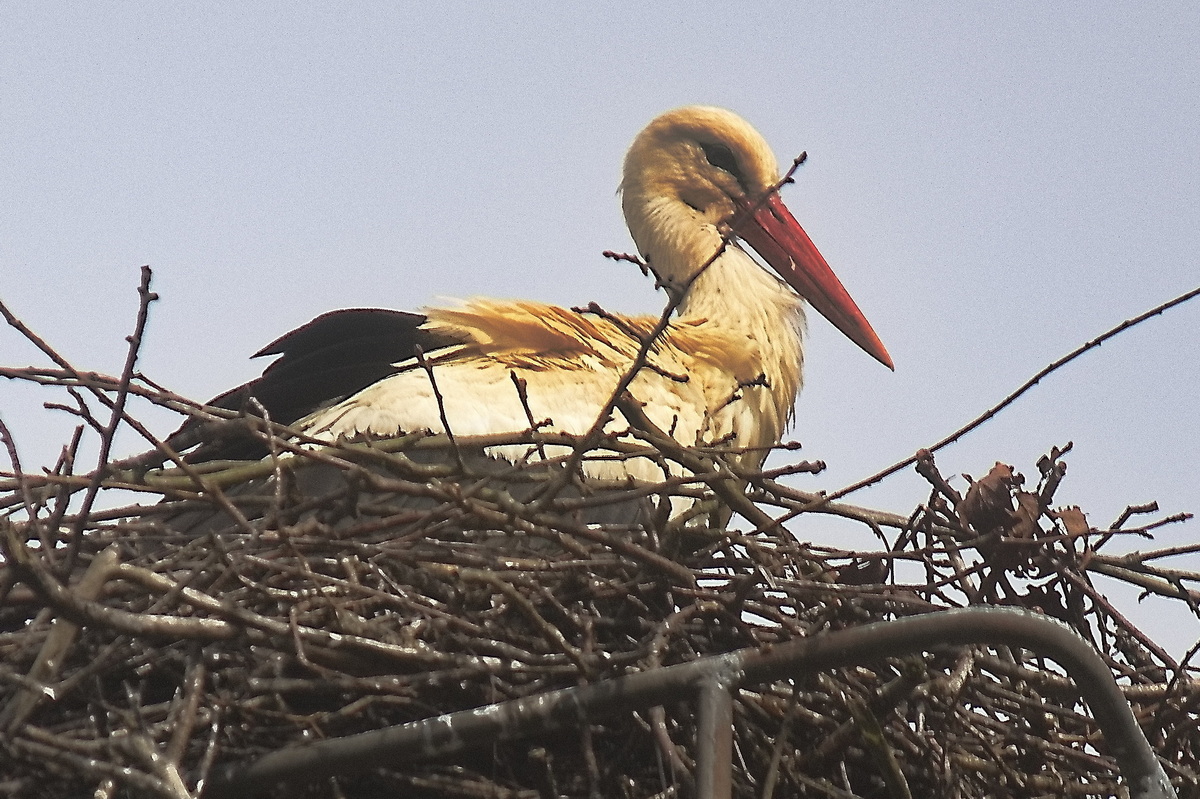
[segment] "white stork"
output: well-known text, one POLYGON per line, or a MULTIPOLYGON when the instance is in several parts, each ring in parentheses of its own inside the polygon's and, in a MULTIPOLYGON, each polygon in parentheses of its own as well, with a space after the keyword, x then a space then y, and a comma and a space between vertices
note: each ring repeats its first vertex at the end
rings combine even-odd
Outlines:
MULTIPOLYGON (((737 115, 723 109, 695 106, 670 111, 653 120, 635 139, 625 159, 621 192, 625 218, 641 256, 661 281, 681 290, 675 317, 649 350, 647 362, 628 387, 651 421, 686 446, 722 441, 747 453, 742 460, 757 466, 782 435, 802 383, 804 307, 806 301, 873 357, 892 368, 890 356, 859 309, 777 194, 781 175, 765 139, 737 115), (750 245, 776 274, 762 267, 739 242, 750 245)), ((658 319, 571 310, 535 302, 473 299, 455 307, 432 308, 419 315, 367 310, 334 312, 286 336, 259 353, 283 355, 259 380, 221 398, 231 408, 253 393, 278 421, 292 423, 317 439, 376 438, 423 430, 466 436, 526 431, 533 420, 550 420, 546 430, 576 435, 588 433, 658 319), (525 381, 527 399, 520 397, 512 375, 525 381)), ((649 462, 599 460, 584 466, 591 477, 663 477, 649 462)), ((605 429, 616 431, 629 427, 618 411, 605 429)))

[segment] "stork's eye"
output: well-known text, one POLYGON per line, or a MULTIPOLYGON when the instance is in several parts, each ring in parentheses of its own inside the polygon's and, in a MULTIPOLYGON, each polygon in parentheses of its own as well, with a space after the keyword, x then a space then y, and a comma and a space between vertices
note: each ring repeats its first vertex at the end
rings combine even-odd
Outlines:
POLYGON ((717 143, 701 143, 701 147, 708 161, 712 165, 729 173, 742 183, 742 174, 735 158, 728 146, 717 143))

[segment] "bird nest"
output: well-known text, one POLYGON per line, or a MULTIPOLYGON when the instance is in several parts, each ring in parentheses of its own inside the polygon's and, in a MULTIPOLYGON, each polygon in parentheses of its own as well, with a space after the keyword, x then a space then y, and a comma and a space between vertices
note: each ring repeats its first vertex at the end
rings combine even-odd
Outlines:
POLYGON ((755 682, 715 669, 733 687, 731 793, 738 797, 1005 797, 1130 795, 1118 771, 1118 742, 1106 739, 1075 682, 1031 640, 917 647, 884 635, 850 659, 820 646, 870 624, 903 625, 951 608, 1008 605, 1059 620, 1082 636, 1104 661, 1180 796, 1200 796, 1200 693, 1190 655, 1179 662, 1127 619, 1092 582, 1097 574, 1179 602, 1200 615, 1199 574, 1163 565, 1197 547, 1110 555, 1120 541, 1187 517, 1134 506, 1107 528, 1093 528, 1079 509, 1054 506, 1066 449, 1043 457, 1030 484, 1001 463, 961 495, 941 474, 928 451, 908 461, 931 484, 928 499, 907 516, 868 509, 796 488, 796 475, 820 470, 783 446, 768 471, 748 472, 725 447, 683 448, 649 422, 629 398, 613 398, 631 430, 578 442, 539 430, 485 440, 421 436, 320 448, 262 418, 197 406, 133 373, 151 294, 144 269, 141 308, 125 371, 118 379, 76 369, 0 306, 7 321, 56 362, 57 368, 2 368, 0 375, 69 394, 65 410, 98 433, 101 469, 77 475, 78 433, 55 468, 35 475, 20 469, 17 443, 0 420, 12 468, 0 480, 0 794, 13 797, 382 796, 515 799, 688 797, 708 788, 720 733, 710 692, 699 702, 666 688, 641 706, 562 714, 578 696, 692 663, 745 664, 810 644, 821 663, 755 682), (188 463, 125 410, 135 398, 204 420, 206 437, 247 430, 269 446, 270 457, 259 461, 188 463), (578 478, 589 458, 654 460, 671 477, 657 484, 599 484, 578 478), (881 541, 877 551, 845 551, 801 542, 795 532, 801 516, 810 535, 823 524, 861 523, 881 541), (155 446, 155 455, 118 463, 108 458, 115 430, 130 426, 155 446), (515 715, 475 709, 525 702, 536 724, 473 737, 479 723, 515 715), (260 764, 281 756, 290 769, 263 781, 260 764), (510 459, 489 458, 500 444, 510 459))
MULTIPOLYGON (((1059 451, 1041 460, 1036 488, 1000 464, 962 497, 942 478, 928 452, 916 466, 932 485, 929 500, 908 517, 867 510, 799 491, 780 478, 820 466, 795 462, 767 473, 744 474, 720 451, 680 448, 645 430, 601 442, 587 457, 650 457, 685 468, 694 476, 653 485, 591 485, 575 479, 568 441, 528 432, 507 442, 526 446, 531 459, 515 465, 487 458, 482 442, 417 437, 305 451, 280 438, 267 461, 148 469, 144 463, 115 464, 100 475, 74 477, 66 469, 5 479, 0 618, 0 788, 17 797, 239 795, 238 771, 268 753, 560 689, 579 687, 747 648, 757 651, 855 626, 969 605, 1018 605, 1065 621, 1103 655, 1181 795, 1197 795, 1199 690, 1190 671, 1132 625, 1092 584, 1097 572, 1197 606, 1192 575, 1158 568, 1158 558, 1107 556, 1109 542, 1170 520, 1129 528, 1136 507, 1105 531, 1089 527, 1078 509, 1055 509, 1052 496, 1065 470, 1059 451), (801 513, 849 517, 875 530, 883 543, 876 552, 841 551, 799 543, 786 524, 801 513), (91 486, 103 493, 142 492, 137 504, 70 503, 91 486)), ((741 797, 999 797, 1127 795, 1109 749, 1070 678, 1035 651, 1003 646, 946 646, 912 656, 880 650, 867 660, 741 689, 734 702, 733 795, 741 797)), ((330 797, 662 797, 694 795, 698 749, 694 703, 675 701, 590 721, 576 730, 536 733, 430 759, 399 751, 328 776, 315 754, 288 784, 262 788, 263 795, 330 797)))

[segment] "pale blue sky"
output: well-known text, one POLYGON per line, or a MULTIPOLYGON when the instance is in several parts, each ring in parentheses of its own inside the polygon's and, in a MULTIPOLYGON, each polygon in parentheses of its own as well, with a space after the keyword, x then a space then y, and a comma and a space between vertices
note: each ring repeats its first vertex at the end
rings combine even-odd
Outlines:
MULTIPOLYGON (((603 260, 601 250, 630 248, 615 193, 623 151, 640 127, 664 109, 697 102, 729 106, 760 128, 785 163, 803 149, 811 156, 784 197, 874 324, 897 362, 890 374, 817 317, 811 327, 807 379, 793 435, 830 470, 799 485, 833 490, 912 453, 965 423, 1043 366, 1103 330, 1200 283, 1200 8, 1193 3, 705 4, 701 3, 497 4, 202 3, 4 3, 0 12, 0 297, 81 368, 118 373, 136 307, 137 268, 150 263, 162 300, 154 306, 141 369, 179 392, 203 399, 258 373, 249 353, 324 310, 354 306, 416 307, 446 297, 497 295, 655 312, 664 301, 631 266, 603 260)), ((1052 445, 1075 441, 1060 502, 1081 504, 1095 525, 1106 526, 1126 504, 1159 500, 1165 512, 1198 511, 1200 302, 1130 332, 1052 377, 1015 407, 938 457, 945 474, 983 474, 999 458, 1034 478, 1034 460, 1052 445)), ((39 409, 45 395, 3 382, 0 407, 28 463, 46 462, 67 438, 71 420, 39 409)), ((908 473, 853 499, 905 513, 927 495, 922 480, 908 473)), ((801 533, 862 548, 876 545, 865 531, 817 520, 801 533)), ((29 344, 0 329, 0 364, 43 363, 29 344)), ((1163 613, 1156 622, 1186 644, 1200 632, 1196 619, 1163 613)), ((1160 545, 1196 540, 1195 522, 1162 531, 1160 545)), ((167 415, 145 414, 164 433, 175 424, 167 415)), ((118 456, 143 448, 125 435, 118 456)))

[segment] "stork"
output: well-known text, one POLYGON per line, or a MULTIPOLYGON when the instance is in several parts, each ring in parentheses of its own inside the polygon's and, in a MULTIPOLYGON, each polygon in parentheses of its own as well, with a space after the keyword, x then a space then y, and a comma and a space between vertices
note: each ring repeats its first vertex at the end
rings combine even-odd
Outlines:
MULTIPOLYGON (((643 261, 675 294, 675 315, 655 339, 650 336, 660 319, 563 308, 535 302, 471 299, 457 306, 426 309, 422 315, 372 310, 341 311, 321 317, 260 351, 281 356, 259 379, 217 400, 232 408, 254 395, 278 422, 290 423, 318 440, 388 437, 421 430, 465 436, 527 431, 533 420, 545 420, 547 430, 580 436, 591 430, 623 377, 633 372, 627 388, 654 424, 686 446, 723 442, 753 467, 779 442, 801 387, 806 302, 873 357, 892 369, 891 358, 868 322, 777 193, 781 180, 776 160, 762 136, 736 114, 719 108, 695 106, 670 111, 654 119, 635 139, 625 159, 621 191, 625 219, 643 261), (774 274, 753 258, 743 244, 753 248, 774 274)), ((591 477, 663 477, 649 462, 600 460, 584 467, 591 477)), ((604 429, 618 431, 630 425, 615 411, 604 429)))

